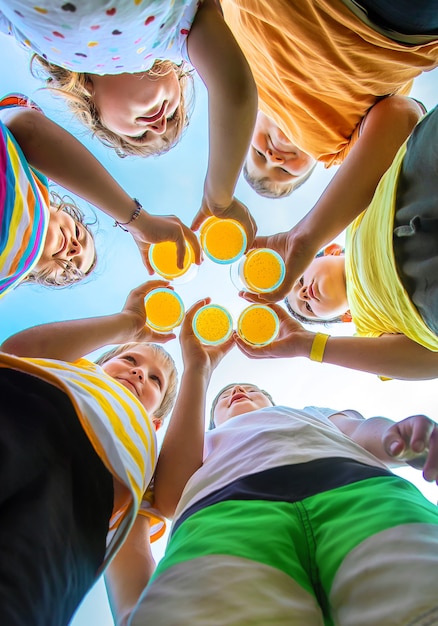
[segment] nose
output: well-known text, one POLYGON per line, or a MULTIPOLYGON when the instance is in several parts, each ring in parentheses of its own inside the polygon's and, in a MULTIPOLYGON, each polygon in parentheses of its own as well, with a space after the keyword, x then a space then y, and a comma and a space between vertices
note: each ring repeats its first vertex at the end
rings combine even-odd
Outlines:
POLYGON ((136 367, 131 370, 131 372, 133 375, 133 376, 137 377, 139 381, 143 382, 144 380, 144 374, 141 368, 136 367))
POLYGON ((160 135, 165 133, 167 128, 167 120, 164 114, 158 119, 153 122, 148 124, 149 129, 153 130, 155 133, 160 135))
POLYGON ((300 285, 300 283, 298 283, 298 298, 305 301, 309 300, 309 296, 307 292, 307 285, 300 285))
POLYGON ((230 395, 233 395, 237 393, 245 393, 245 389, 240 385, 235 385, 232 389, 232 394, 230 395))
POLYGON ((78 240, 74 237, 72 237, 70 241, 69 247, 68 250, 68 255, 70 258, 79 255, 82 251, 82 246, 78 240))
POLYGON ((283 156, 269 148, 266 151, 267 158, 272 162, 277 164, 283 164, 285 160, 283 156))

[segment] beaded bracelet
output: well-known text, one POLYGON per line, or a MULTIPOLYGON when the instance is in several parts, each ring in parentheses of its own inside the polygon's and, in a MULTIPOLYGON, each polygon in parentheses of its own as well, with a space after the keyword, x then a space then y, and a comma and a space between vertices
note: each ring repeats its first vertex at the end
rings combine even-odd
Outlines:
POLYGON ((136 220, 139 216, 143 207, 142 206, 139 201, 135 198, 133 198, 134 204, 135 202, 136 207, 129 221, 125 223, 118 222, 116 219, 114 222, 113 227, 119 227, 125 232, 129 232, 128 229, 127 229, 123 227, 131 223, 136 220))
POLYGON ((314 338, 309 356, 310 360, 322 363, 326 344, 330 336, 330 335, 322 333, 316 333, 314 338))

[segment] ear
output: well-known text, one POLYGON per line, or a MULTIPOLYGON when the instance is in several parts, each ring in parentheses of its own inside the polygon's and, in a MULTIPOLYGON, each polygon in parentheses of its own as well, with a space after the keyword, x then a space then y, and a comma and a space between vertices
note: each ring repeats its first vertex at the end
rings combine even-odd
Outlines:
POLYGON ((347 310, 341 317, 341 321, 344 323, 348 322, 352 322, 352 316, 350 310, 347 310))
POLYGON ((339 244, 333 243, 326 247, 323 252, 324 252, 324 256, 328 256, 330 255, 335 256, 339 256, 343 254, 344 250, 339 244))
POLYGON ((91 77, 87 74, 85 79, 84 88, 91 98, 92 97, 94 96, 94 85, 91 77))
POLYGON ((161 418, 153 417, 152 420, 153 425, 155 429, 155 431, 158 431, 161 426, 162 426, 162 422, 161 418))

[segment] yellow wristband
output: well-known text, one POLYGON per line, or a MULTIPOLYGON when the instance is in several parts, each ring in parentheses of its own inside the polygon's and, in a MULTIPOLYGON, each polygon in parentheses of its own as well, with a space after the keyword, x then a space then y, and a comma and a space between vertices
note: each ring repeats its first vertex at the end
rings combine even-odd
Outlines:
POLYGON ((310 360, 322 363, 326 344, 330 336, 330 335, 322 333, 316 333, 314 338, 309 356, 310 360))

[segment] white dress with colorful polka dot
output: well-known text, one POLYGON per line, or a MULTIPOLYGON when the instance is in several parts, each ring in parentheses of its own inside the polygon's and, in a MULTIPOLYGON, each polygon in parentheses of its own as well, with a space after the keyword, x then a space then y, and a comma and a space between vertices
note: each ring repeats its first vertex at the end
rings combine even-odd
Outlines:
POLYGON ((186 40, 200 3, 196 0, 44 0, 0 0, 0 31, 12 35, 23 45, 55 64, 76 71, 102 75, 140 72, 149 70, 156 59, 168 59, 178 63, 187 59, 186 40))

